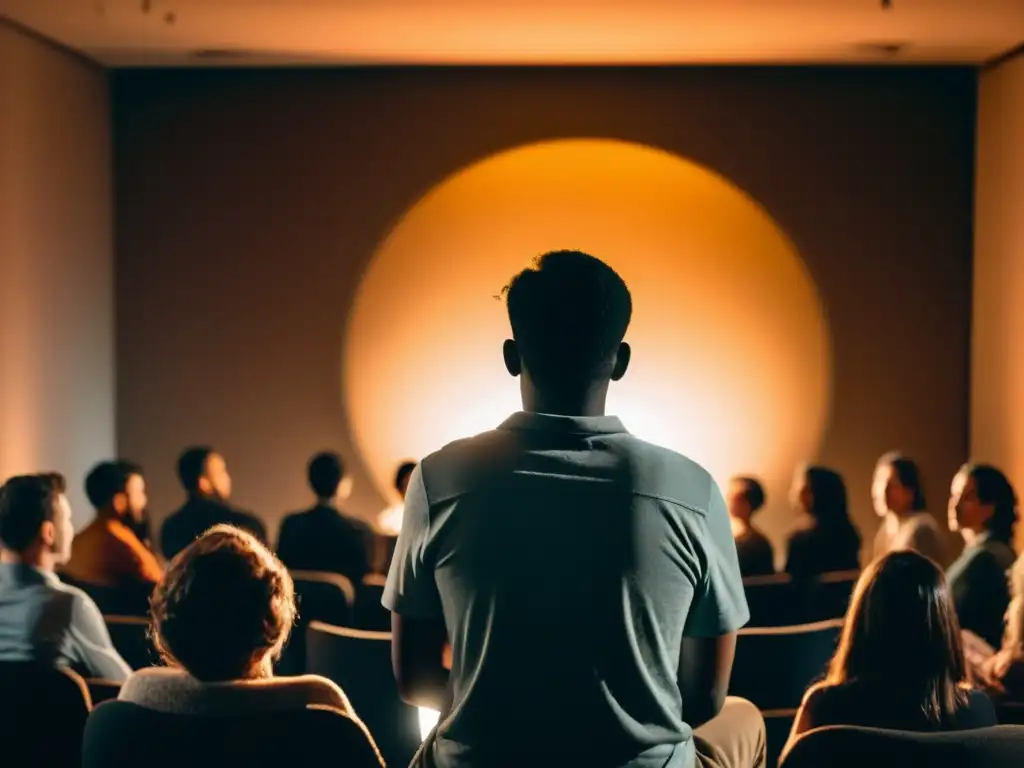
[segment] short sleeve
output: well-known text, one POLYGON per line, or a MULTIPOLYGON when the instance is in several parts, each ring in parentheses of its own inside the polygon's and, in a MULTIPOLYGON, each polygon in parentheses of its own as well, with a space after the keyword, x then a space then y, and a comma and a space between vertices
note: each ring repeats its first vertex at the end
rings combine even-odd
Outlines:
POLYGON ((441 602, 435 578, 433 562, 429 556, 430 530, 430 516, 429 503, 420 465, 411 474, 406 497, 402 524, 382 598, 382 604, 391 611, 405 617, 416 619, 443 620, 441 602))
POLYGON ((686 637, 717 637, 737 630, 749 620, 749 611, 745 596, 736 548, 724 499, 716 483, 712 479, 710 499, 706 516, 698 519, 699 535, 694 541, 703 549, 700 559, 704 567, 700 582, 695 585, 695 593, 684 631, 686 637))

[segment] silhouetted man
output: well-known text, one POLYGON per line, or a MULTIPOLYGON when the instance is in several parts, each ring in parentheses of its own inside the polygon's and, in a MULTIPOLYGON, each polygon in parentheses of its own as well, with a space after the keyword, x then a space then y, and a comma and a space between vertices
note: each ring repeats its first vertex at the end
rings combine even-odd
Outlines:
POLYGON ((770 541, 752 522, 752 518, 763 506, 766 499, 763 487, 759 481, 751 477, 735 477, 730 482, 728 492, 727 504, 734 538, 736 545, 741 573, 744 577, 774 574, 774 554, 770 541))
POLYGON ((408 702, 442 711, 436 734, 424 747, 422 764, 448 768, 506 765, 689 768, 696 762, 739 768, 764 764, 764 721, 751 703, 726 697, 737 629, 749 619, 724 498, 708 472, 688 458, 632 437, 617 418, 604 415, 608 386, 626 373, 631 349, 623 341, 633 306, 622 278, 601 261, 580 252, 554 252, 514 278, 505 293, 514 340, 504 342, 504 362, 510 374, 519 377, 523 407, 496 430, 452 444, 423 460, 410 479, 402 529, 382 602, 392 611, 394 666, 400 693, 408 702), (451 672, 446 669, 446 640, 451 637, 451 672))
POLYGON ((345 475, 343 462, 338 454, 325 452, 315 455, 308 464, 307 473, 309 485, 316 497, 316 504, 310 509, 287 516, 282 523, 278 544, 278 558, 292 571, 326 571, 345 575, 357 589, 370 568, 374 544, 374 532, 366 522, 346 515, 339 508, 339 502, 348 498, 351 491, 351 482, 345 475))
POLYGON ((126 596, 148 594, 164 574, 156 557, 139 539, 134 528, 142 519, 147 503, 144 477, 140 467, 127 461, 109 461, 100 463, 90 471, 85 483, 86 494, 97 513, 94 520, 76 535, 71 558, 61 572, 78 582, 125 592, 126 596))
POLYGON ((165 520, 161 529, 161 548, 166 558, 170 559, 214 525, 227 524, 242 528, 254 534, 262 542, 266 542, 265 526, 253 515, 233 509, 227 502, 231 495, 232 483, 224 458, 209 446, 187 448, 178 461, 178 477, 188 496, 185 505, 165 520))
POLYGON ((53 570, 68 561, 74 536, 71 509, 65 494, 66 484, 62 475, 53 473, 12 477, 0 489, 0 661, 28 662, 70 667, 84 676, 123 682, 132 671, 114 648, 99 609, 85 593, 60 581, 53 570))

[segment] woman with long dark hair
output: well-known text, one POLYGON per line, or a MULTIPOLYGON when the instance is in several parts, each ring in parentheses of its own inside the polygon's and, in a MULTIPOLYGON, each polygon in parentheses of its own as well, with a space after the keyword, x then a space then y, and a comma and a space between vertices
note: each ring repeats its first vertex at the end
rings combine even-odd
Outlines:
POLYGON ((1004 616, 1010 601, 1007 573, 1017 558, 1012 547, 1013 534, 1017 519, 1017 497, 1013 487, 1001 471, 990 465, 969 463, 962 466, 952 481, 948 513, 949 529, 963 536, 965 547, 961 555, 946 571, 961 626, 984 640, 993 647, 999 647, 1002 639, 1004 616))
POLYGON ((879 557, 892 551, 905 550, 917 551, 940 564, 944 563, 942 540, 936 520, 927 510, 927 505, 920 471, 915 461, 897 452, 891 452, 883 455, 877 462, 872 485, 872 497, 874 509, 882 521, 874 541, 874 556, 879 557))
POLYGON ((852 597, 839 645, 824 681, 808 691, 796 717, 786 751, 800 734, 814 728, 831 725, 849 725, 917 731, 956 730, 996 725, 995 709, 986 694, 972 689, 968 682, 959 626, 943 573, 931 560, 913 551, 896 551, 874 561, 862 573, 852 597))
POLYGON ((799 469, 795 476, 791 499, 802 516, 798 529, 789 537, 786 571, 796 577, 807 577, 829 572, 859 569, 860 534, 849 519, 846 485, 837 471, 821 466, 807 466, 799 469))

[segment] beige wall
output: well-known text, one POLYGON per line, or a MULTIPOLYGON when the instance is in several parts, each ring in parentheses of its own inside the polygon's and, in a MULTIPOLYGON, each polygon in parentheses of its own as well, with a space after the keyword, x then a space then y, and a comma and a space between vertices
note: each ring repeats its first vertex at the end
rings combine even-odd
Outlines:
POLYGON ((974 459, 992 462, 1004 469, 1020 493, 1024 495, 1024 54, 982 73, 979 81, 976 178, 971 408, 971 452, 974 459))
POLYGON ((52 468, 68 475, 78 525, 90 517, 81 488, 83 475, 92 462, 113 454, 115 445, 112 206, 110 127, 107 75, 99 68, 50 46, 0 21, 0 477, 52 468))
MULTIPOLYGON (((872 466, 881 452, 898 447, 921 461, 933 509, 943 516, 950 477, 967 455, 975 73, 967 69, 702 69, 395 69, 119 72, 115 76, 117 225, 118 445, 147 467, 156 522, 182 501, 174 473, 175 456, 188 442, 207 441, 223 448, 234 476, 237 502, 262 514, 272 531, 283 512, 309 502, 302 471, 311 451, 335 446, 351 461, 357 485, 349 509, 369 517, 384 504, 366 471, 346 406, 343 359, 353 303, 372 256, 414 202, 453 172, 502 150, 545 139, 592 137, 623 139, 665 149, 716 171, 758 201, 791 239, 811 273, 827 317, 832 355, 831 406, 816 459, 845 473, 857 522, 868 542, 878 526, 869 501, 872 466)), ((762 523, 778 544, 794 521, 784 487, 774 485, 762 523)), ((746 349, 734 348, 741 377, 764 378, 746 349)), ((396 364, 394 376, 406 377, 413 398, 424 372, 396 364)), ((461 279, 463 272, 437 271, 434 281, 461 279)), ((500 366, 500 338, 493 339, 493 364, 500 366)), ((386 396, 373 398, 372 408, 393 407, 386 396)), ((501 286, 479 287, 487 302, 501 286)))

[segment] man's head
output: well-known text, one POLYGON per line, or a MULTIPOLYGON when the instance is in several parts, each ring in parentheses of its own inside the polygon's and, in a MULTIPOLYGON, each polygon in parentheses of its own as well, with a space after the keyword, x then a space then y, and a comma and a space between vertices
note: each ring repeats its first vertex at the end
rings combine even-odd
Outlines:
POLYGON ((339 454, 332 452, 321 452, 312 457, 307 468, 307 478, 310 487, 319 500, 345 499, 351 494, 351 480, 346 476, 344 464, 339 454))
POLYGON ((98 464, 86 477, 85 486, 86 495, 94 508, 99 512, 111 513, 131 526, 141 522, 148 502, 142 468, 128 461, 109 461, 98 464))
POLYGON ((764 506, 766 496, 762 485, 757 479, 750 477, 736 477, 731 480, 728 488, 727 503, 730 517, 749 523, 752 516, 764 506))
POLYGON ((232 482, 227 470, 226 463, 222 456, 209 446, 198 446, 189 448, 183 452, 178 461, 178 473, 180 482, 190 497, 199 497, 225 501, 231 497, 232 482))
POLYGON ((514 376, 522 375, 524 400, 540 398, 553 403, 581 402, 605 390, 609 381, 621 379, 629 364, 630 350, 623 340, 631 318, 632 308, 631 296, 621 277, 600 260, 579 251, 555 251, 539 257, 534 265, 515 276, 504 291, 514 340, 505 341, 504 356, 507 369, 514 376))
POLYGON ((71 546, 74 534, 71 509, 65 494, 66 490, 65 478, 56 473, 12 477, 0 489, 0 541, 5 549, 15 553, 31 565, 48 569, 67 562, 71 554, 71 546))

